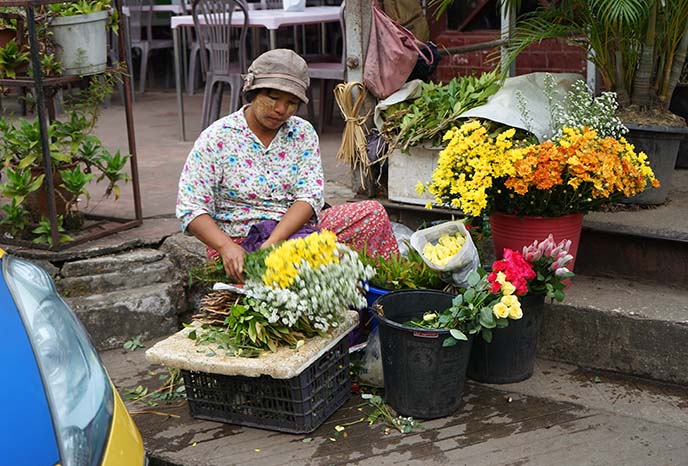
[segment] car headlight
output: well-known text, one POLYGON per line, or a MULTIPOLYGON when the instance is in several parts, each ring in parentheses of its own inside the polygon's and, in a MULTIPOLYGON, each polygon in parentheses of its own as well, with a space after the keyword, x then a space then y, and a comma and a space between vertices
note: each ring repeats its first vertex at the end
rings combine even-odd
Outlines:
POLYGON ((7 283, 21 315, 33 348, 47 394, 58 439, 62 466, 95 466, 99 464, 106 444, 113 413, 113 393, 108 377, 86 331, 67 304, 60 297, 50 276, 39 267, 17 258, 5 256, 3 270, 7 283))

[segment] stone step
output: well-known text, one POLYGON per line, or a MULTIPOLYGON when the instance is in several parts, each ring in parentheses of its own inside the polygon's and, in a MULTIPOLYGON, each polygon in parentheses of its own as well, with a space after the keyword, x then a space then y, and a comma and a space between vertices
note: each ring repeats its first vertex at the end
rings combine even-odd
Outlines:
POLYGON ((64 263, 60 275, 56 283, 59 291, 65 297, 74 297, 105 293, 111 291, 129 289, 159 283, 163 283, 178 280, 177 271, 174 264, 168 259, 164 253, 151 249, 139 249, 116 255, 110 255, 64 263))
POLYGON ((97 349, 109 349, 120 347, 126 341, 138 335, 142 335, 143 340, 171 334, 178 330, 177 315, 185 310, 185 300, 183 288, 179 282, 146 285, 123 290, 100 293, 66 299, 88 331, 97 349))
POLYGON ((61 269, 62 275, 69 277, 75 277, 108 273, 113 272, 123 272, 127 273, 131 269, 157 262, 165 258, 165 254, 157 250, 148 248, 142 248, 132 250, 118 254, 113 254, 69 262, 66 262, 61 269))
POLYGON ((584 367, 606 370, 680 384, 688 385, 688 360, 685 356, 684 348, 688 347, 688 289, 645 283, 627 279, 592 277, 577 274, 572 281, 563 303, 547 304, 539 341, 538 355, 545 358, 572 363, 584 367))
POLYGON ((625 228, 623 224, 603 224, 586 221, 581 237, 581 239, 575 266, 578 274, 624 278, 674 286, 684 286, 688 281, 688 235, 677 232, 666 234, 644 228, 625 228))

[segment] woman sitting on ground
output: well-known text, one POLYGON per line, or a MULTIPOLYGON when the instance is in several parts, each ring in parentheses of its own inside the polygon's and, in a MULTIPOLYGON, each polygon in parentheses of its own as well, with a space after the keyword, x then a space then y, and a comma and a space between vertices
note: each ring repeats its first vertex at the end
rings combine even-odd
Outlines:
POLYGON ((359 250, 365 249, 369 254, 387 256, 399 251, 388 217, 383 207, 376 201, 364 201, 335 206, 324 210, 324 182, 318 137, 312 125, 295 115, 301 103, 309 103, 306 94, 310 81, 306 62, 292 50, 277 49, 266 52, 254 60, 244 78, 243 94, 249 104, 210 125, 197 139, 188 157, 180 177, 176 213, 185 232, 190 232, 208 247, 209 257, 222 259, 226 274, 236 282, 243 281, 243 265, 246 252, 261 247, 268 247, 290 238, 301 236, 325 228, 335 233, 339 241, 359 250))

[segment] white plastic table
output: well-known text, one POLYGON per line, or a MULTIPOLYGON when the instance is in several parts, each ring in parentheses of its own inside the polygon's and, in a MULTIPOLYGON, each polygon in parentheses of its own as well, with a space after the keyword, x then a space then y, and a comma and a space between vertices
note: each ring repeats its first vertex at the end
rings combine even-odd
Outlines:
MULTIPOLYGON (((319 6, 317 7, 307 7, 301 12, 288 12, 276 9, 268 10, 249 10, 248 27, 262 27, 269 30, 269 47, 273 50, 276 46, 276 33, 279 28, 285 26, 290 26, 318 24, 340 21, 340 6, 319 6)), ((185 124, 184 117, 181 68, 180 64, 181 58, 181 39, 179 31, 181 27, 193 27, 193 17, 189 15, 171 16, 171 25, 174 47, 174 61, 177 101, 181 141, 185 141, 185 124)), ((240 10, 232 14, 232 26, 242 27, 244 23, 244 14, 240 10)), ((199 21, 203 25, 203 18, 199 16, 199 21)))

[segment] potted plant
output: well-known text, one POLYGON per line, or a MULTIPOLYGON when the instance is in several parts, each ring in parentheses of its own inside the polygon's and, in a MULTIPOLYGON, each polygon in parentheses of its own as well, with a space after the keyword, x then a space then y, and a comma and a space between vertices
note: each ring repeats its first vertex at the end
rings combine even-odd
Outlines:
MULTIPOLYGON (((113 154, 103 147, 99 139, 90 133, 93 128, 89 119, 75 111, 71 111, 65 121, 54 121, 48 127, 52 167, 59 228, 73 231, 79 228, 83 220, 79 204, 90 199, 88 185, 93 179, 97 182, 107 180, 106 196, 114 194, 115 198, 119 197, 119 184, 130 179, 124 170, 129 157, 117 151, 113 154)), ((30 121, 23 119, 13 122, 5 118, 0 118, 0 160, 2 160, 4 180, 0 187, 0 193, 8 200, 0 208, 5 214, 0 220, 5 233, 15 238, 30 240, 37 243, 46 242, 52 246, 50 235, 45 236, 46 221, 49 233, 48 200, 38 120, 30 121)), ((71 238, 65 234, 61 240, 66 241, 71 238)))
POLYGON ((460 403, 474 335, 480 334, 486 341, 491 341, 493 329, 508 326, 508 319, 520 319, 522 315, 521 305, 515 293, 525 294, 525 272, 533 273, 531 268, 509 277, 513 282, 508 282, 502 274, 491 282, 485 272, 480 270, 469 273, 466 287, 457 295, 430 290, 402 290, 388 293, 377 300, 374 311, 378 314, 380 330, 380 340, 386 399, 393 408, 402 415, 424 419, 435 418, 449 415, 457 409, 460 403), (498 281, 501 287, 494 287, 494 281, 498 281))
POLYGON ((27 69, 30 59, 30 55, 28 50, 22 48, 15 39, 12 39, 0 48, 0 79, 15 79, 17 75, 22 73, 27 69))
POLYGON ((572 242, 571 253, 575 258, 584 213, 598 208, 603 204, 637 194, 649 184, 658 185, 644 153, 638 154, 623 138, 601 137, 595 129, 564 127, 562 137, 536 144, 515 140, 515 129, 492 128, 486 123, 473 120, 449 131, 445 137, 448 146, 440 153, 438 165, 429 184, 417 186, 419 190, 427 189, 433 195, 435 203, 462 209, 466 215, 479 217, 485 214, 490 215, 490 224, 496 257, 501 258, 504 248, 519 250, 534 240, 553 233, 557 241, 569 238, 572 242))
MULTIPOLYGON (((18 76, 27 75, 33 77, 30 60, 30 53, 25 35, 24 25, 26 21, 24 8, 10 7, 0 7, 0 78, 14 79, 18 76)), ((55 45, 46 25, 46 13, 38 12, 36 23, 40 57, 41 69, 44 77, 58 76, 62 74, 62 68, 60 62, 55 55, 55 45)))
POLYGON ((0 7, 0 46, 3 46, 12 40, 18 41, 20 43, 22 42, 24 31, 24 12, 23 8, 15 7, 0 7))
POLYGON ((62 63, 65 75, 87 75, 100 73, 105 71, 107 62, 107 31, 110 0, 79 0, 74 2, 69 2, 49 4, 46 11, 53 40, 57 48, 57 57, 62 63))
MULTIPOLYGON (((688 45, 688 3, 656 0, 619 2, 587 0, 563 0, 524 16, 518 20, 509 45, 509 61, 515 60, 519 53, 533 43, 552 38, 565 38, 587 50, 589 60, 594 63, 602 81, 603 88, 616 92, 620 103, 622 119, 632 131, 628 139, 650 157, 651 165, 664 185, 663 189, 646 193, 633 199, 638 202, 655 204, 664 202, 678 151, 678 147, 687 130, 684 120, 668 112, 671 98, 681 75, 688 45)), ((510 5, 518 4, 519 0, 509 0, 510 5)))

